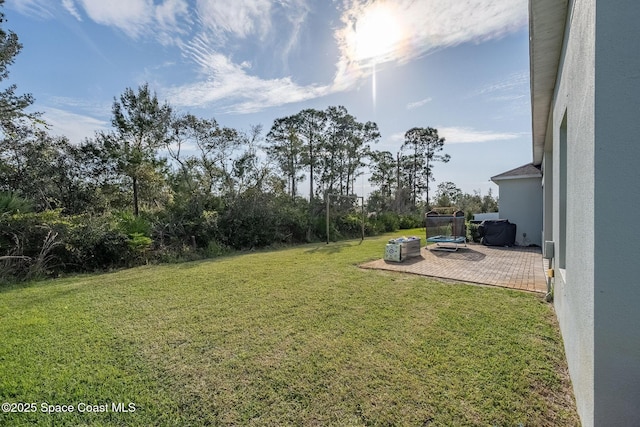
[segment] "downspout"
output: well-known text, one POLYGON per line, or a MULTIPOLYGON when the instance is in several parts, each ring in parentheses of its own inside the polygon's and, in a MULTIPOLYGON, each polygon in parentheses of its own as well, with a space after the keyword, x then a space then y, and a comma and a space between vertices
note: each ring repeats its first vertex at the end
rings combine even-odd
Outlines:
POLYGON ((545 295, 545 301, 550 302, 554 301, 553 300, 553 288, 552 281, 554 277, 553 260, 553 259, 549 260, 549 268, 547 271, 547 292, 545 295))
POLYGON ((554 262, 555 258, 554 253, 554 241, 545 241, 543 251, 543 258, 548 260, 549 264, 548 268, 546 271, 546 275, 547 291, 545 295, 545 301, 549 302, 553 302, 553 291, 554 269, 554 262))

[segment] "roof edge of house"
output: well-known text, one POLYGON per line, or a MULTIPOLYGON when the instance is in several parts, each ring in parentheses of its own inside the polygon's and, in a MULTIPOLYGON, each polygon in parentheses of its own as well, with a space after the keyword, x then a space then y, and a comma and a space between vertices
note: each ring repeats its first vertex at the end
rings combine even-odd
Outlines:
POLYGON ((538 165, 542 163, 549 115, 550 114, 564 39, 566 24, 569 14, 569 0, 529 0, 529 32, 530 36, 529 47, 530 71, 531 115, 532 137, 532 159, 534 164, 538 165))
POLYGON ((540 178, 542 177, 541 173, 540 175, 536 175, 530 174, 532 175, 521 175, 517 176, 501 177, 494 177, 490 178, 493 182, 499 181, 510 180, 523 179, 540 178))
POLYGON ((494 176, 489 179, 494 182, 505 180, 523 179, 540 178, 542 177, 542 173, 539 166, 532 163, 527 164, 523 165, 494 176))

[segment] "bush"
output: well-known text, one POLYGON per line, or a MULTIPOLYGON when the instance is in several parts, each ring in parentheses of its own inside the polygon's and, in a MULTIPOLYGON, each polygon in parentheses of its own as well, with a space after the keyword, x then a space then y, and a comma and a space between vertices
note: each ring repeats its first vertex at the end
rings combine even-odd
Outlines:
POLYGON ((291 199, 285 196, 281 196, 250 190, 242 194, 226 207, 225 211, 221 214, 219 223, 221 243, 235 249, 265 247, 273 244, 284 243, 297 243, 306 241, 307 217, 307 205, 291 199))
POLYGON ((394 213, 390 212, 386 212, 378 215, 377 220, 381 226, 382 232, 391 232, 399 230, 400 226, 400 220, 398 215, 394 213))
POLYGON ((467 225, 467 239, 473 242, 479 243, 481 239, 479 232, 479 224, 468 222, 467 225))
MULTIPOLYGON (((313 233, 319 240, 326 241, 327 239, 327 229, 326 216, 322 215, 314 216, 313 225, 313 233)), ((339 233, 336 227, 335 221, 330 221, 329 226, 330 227, 329 234, 330 239, 336 240, 336 237, 339 233)))
POLYGON ((135 265, 146 259, 145 255, 152 242, 150 238, 137 232, 127 235, 123 229, 130 230, 144 228, 144 221, 125 221, 125 228, 121 217, 80 215, 71 217, 62 217, 59 210, 37 213, 6 215, 0 216, 0 252, 2 273, 0 279, 4 281, 31 279, 37 277, 55 276, 64 272, 81 272, 135 265))
POLYGON ((188 198, 182 198, 174 201, 166 210, 162 211, 151 220, 152 225, 150 233, 145 235, 153 238, 156 248, 156 252, 162 252, 174 250, 180 253, 182 246, 187 245, 193 248, 194 240, 197 248, 206 248, 210 241, 220 239, 220 211, 224 210, 222 202, 219 198, 209 197, 195 194, 188 198))
POLYGON ((362 214, 350 213, 339 217, 335 219, 336 227, 340 234, 347 237, 360 237, 362 234, 362 214))
POLYGON ((307 241, 308 215, 308 203, 304 200, 291 201, 284 198, 278 198, 272 201, 271 208, 275 210, 274 239, 274 243, 299 243, 307 241))
POLYGON ((14 193, 0 192, 0 214, 14 214, 32 212, 33 210, 33 203, 30 201, 19 196, 14 193))
POLYGON ((60 217, 60 210, 37 213, 21 213, 0 215, 0 260, 2 260, 0 277, 1 281, 23 280, 55 274, 63 269, 65 248, 62 244, 70 226, 69 222, 60 217))
POLYGON ((83 215, 72 217, 73 226, 66 235, 65 242, 69 257, 67 261, 68 266, 67 271, 92 271, 131 265, 134 261, 134 252, 131 245, 129 236, 116 224, 118 221, 109 216, 96 216, 83 215))
POLYGON ((410 229, 424 227, 424 221, 420 214, 415 214, 413 215, 401 215, 399 218, 399 229, 410 229))
POLYGON ((220 220, 222 239, 223 243, 237 249, 265 246, 273 242, 268 237, 273 234, 272 214, 267 207, 267 201, 262 194, 243 194, 230 205, 222 214, 220 220))
POLYGON ((138 259, 147 261, 146 255, 151 246, 153 242, 151 238, 145 236, 141 233, 133 233, 128 236, 127 244, 133 255, 138 259))
POLYGON ((225 255, 231 252, 230 248, 214 240, 211 240, 208 245, 204 252, 204 254, 207 258, 211 258, 225 255))
POLYGON ((151 225, 150 221, 146 218, 142 216, 135 216, 129 212, 122 212, 115 216, 117 223, 118 228, 125 234, 130 236, 136 234, 149 237, 151 234, 151 225))

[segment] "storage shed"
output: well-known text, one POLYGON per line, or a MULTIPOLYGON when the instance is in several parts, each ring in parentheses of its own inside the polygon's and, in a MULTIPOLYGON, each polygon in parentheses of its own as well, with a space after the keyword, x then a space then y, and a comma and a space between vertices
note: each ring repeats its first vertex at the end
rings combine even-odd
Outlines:
POLYGON ((540 168, 530 163, 495 176, 490 179, 499 186, 499 217, 517 225, 516 244, 522 246, 536 245, 542 246, 543 191, 542 186, 542 174, 540 168))

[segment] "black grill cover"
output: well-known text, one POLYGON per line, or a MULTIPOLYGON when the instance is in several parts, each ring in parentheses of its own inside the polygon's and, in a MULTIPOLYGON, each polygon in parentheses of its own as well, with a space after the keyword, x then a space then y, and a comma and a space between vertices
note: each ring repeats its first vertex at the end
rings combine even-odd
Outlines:
POLYGON ((512 246, 515 244, 516 232, 516 224, 512 224, 507 220, 484 220, 478 228, 479 235, 481 236, 481 244, 489 246, 512 246))

